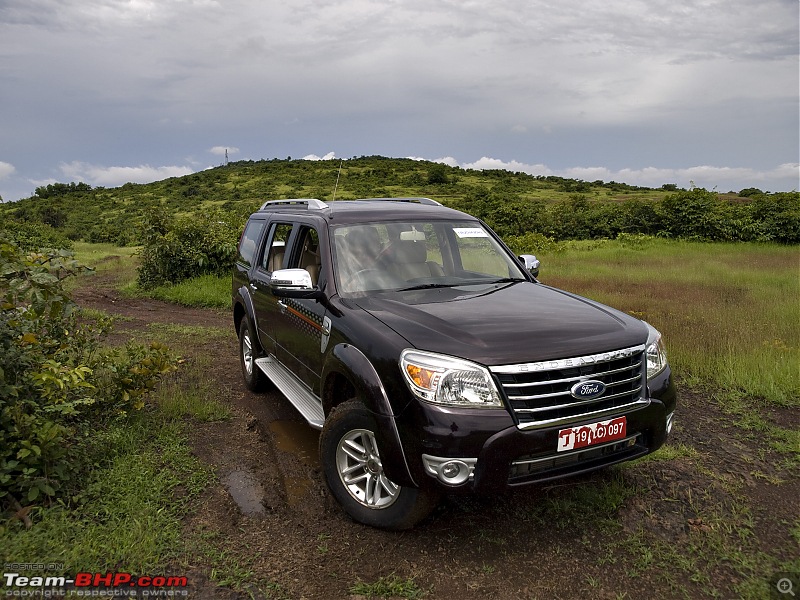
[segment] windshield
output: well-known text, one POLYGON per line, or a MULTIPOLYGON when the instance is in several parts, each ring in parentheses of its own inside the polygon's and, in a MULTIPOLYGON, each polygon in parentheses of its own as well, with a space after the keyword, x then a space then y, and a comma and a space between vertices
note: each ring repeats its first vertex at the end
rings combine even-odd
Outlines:
POLYGON ((410 221, 401 223, 395 222, 375 223, 335 227, 334 232, 334 259, 337 287, 343 293, 446 287, 473 284, 486 284, 501 281, 526 279, 521 267, 504 250, 479 222, 410 221))

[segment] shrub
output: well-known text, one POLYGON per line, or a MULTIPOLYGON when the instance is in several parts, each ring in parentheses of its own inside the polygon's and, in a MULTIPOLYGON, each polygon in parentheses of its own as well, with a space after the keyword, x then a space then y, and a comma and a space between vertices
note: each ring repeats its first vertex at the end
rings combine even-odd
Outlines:
POLYGON ((563 251, 564 247, 564 242, 558 242, 552 238, 536 232, 529 232, 519 236, 510 236, 505 240, 508 245, 516 255, 535 253, 557 253, 563 251))
POLYGON ((31 503, 45 501, 57 496, 81 462, 81 441, 105 420, 123 416, 129 411, 143 407, 143 395, 154 386, 162 374, 174 369, 174 361, 164 346, 154 345, 149 348, 131 345, 123 349, 103 350, 99 342, 111 325, 107 318, 94 324, 78 321, 79 312, 62 287, 62 280, 83 270, 67 251, 43 251, 26 253, 0 233, 0 503, 19 509, 20 502, 31 503))
POLYGON ((10 220, 0 222, 0 234, 7 240, 14 243, 24 250, 36 250, 40 248, 65 249, 72 249, 73 243, 64 234, 47 224, 36 222, 22 222, 10 220))
POLYGON ((141 261, 138 271, 138 284, 145 289, 159 285, 178 282, 204 274, 227 274, 233 266, 239 234, 245 220, 239 215, 216 211, 203 215, 174 218, 161 210, 154 210, 145 216, 143 239, 144 246, 141 252, 141 261))

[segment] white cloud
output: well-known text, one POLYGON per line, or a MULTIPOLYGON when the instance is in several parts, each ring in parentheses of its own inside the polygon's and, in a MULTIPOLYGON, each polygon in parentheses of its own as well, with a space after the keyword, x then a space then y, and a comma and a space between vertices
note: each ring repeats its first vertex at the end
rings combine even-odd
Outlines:
POLYGON ((458 161, 454 157, 450 156, 443 157, 435 159, 430 159, 422 157, 416 156, 408 156, 404 158, 416 161, 427 161, 444 164, 453 167, 459 167, 461 166, 458 161))
POLYGON ((705 165, 680 168, 662 168, 650 167, 613 170, 605 167, 572 167, 560 169, 554 169, 542 164, 526 164, 515 160, 507 161, 487 157, 483 157, 475 162, 458 164, 447 163, 460 168, 482 170, 499 169, 539 176, 555 176, 586 181, 613 181, 646 187, 657 188, 668 183, 673 183, 681 187, 687 188, 693 185, 722 192, 731 190, 736 191, 748 187, 759 187, 766 191, 781 189, 800 189, 800 163, 786 163, 769 170, 761 170, 750 168, 720 167, 705 165))
POLYGON ((327 160, 331 160, 336 159, 335 152, 330 152, 321 157, 314 154, 310 154, 302 157, 303 160, 316 161, 327 160))
POLYGON ((515 172, 521 172, 537 176, 544 176, 556 174, 551 169, 542 164, 531 165, 522 163, 515 160, 505 161, 484 156, 480 159, 474 162, 461 165, 462 168, 466 169, 485 170, 500 169, 515 172))
POLYGON ((69 181, 82 181, 95 186, 113 187, 129 183, 148 183, 174 177, 192 174, 195 170, 186 166, 169 166, 153 167, 149 165, 142 165, 134 167, 116 166, 101 166, 77 161, 60 165, 60 170, 69 181))
POLYGON ((219 156, 225 156, 226 154, 231 155, 237 154, 240 152, 239 148, 231 146, 215 146, 207 150, 212 154, 219 156))
POLYGON ((10 176, 16 171, 15 167, 11 164, 6 162, 0 161, 0 179, 4 179, 10 176))

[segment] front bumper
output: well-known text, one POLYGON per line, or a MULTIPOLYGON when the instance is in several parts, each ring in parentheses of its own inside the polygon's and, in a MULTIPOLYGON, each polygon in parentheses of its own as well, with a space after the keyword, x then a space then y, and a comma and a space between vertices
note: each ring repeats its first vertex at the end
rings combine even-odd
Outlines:
MULTIPOLYGON (((666 439, 676 401, 676 393, 670 370, 666 370, 648 384, 649 403, 637 409, 622 413, 628 418, 625 438, 566 452, 557 452, 559 430, 565 428, 563 424, 549 428, 520 430, 508 410, 454 409, 418 402, 413 403, 396 419, 397 427, 413 479, 419 486, 435 488, 452 493, 496 493, 514 487, 571 476, 640 457, 658 449, 666 439), (466 464, 470 476, 454 475, 455 485, 445 485, 446 477, 438 477, 437 469, 448 463, 448 458, 466 464)), ((590 424, 593 420, 570 422, 569 427, 590 424)), ((452 473, 455 467, 447 467, 452 473)))

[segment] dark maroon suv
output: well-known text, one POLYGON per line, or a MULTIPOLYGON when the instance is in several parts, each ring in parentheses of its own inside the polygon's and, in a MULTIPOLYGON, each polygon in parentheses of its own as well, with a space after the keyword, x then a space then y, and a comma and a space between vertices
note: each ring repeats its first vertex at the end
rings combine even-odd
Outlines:
POLYGON ((391 530, 410 527, 428 515, 442 493, 490 493, 580 473, 642 456, 662 446, 670 430, 677 396, 660 335, 651 325, 591 300, 544 285, 537 280, 539 261, 532 255, 515 256, 482 221, 423 197, 326 202, 312 199, 266 202, 249 220, 243 232, 233 276, 233 312, 245 384, 253 391, 270 384, 279 389, 313 427, 320 429, 320 459, 330 491, 353 520, 391 530))

